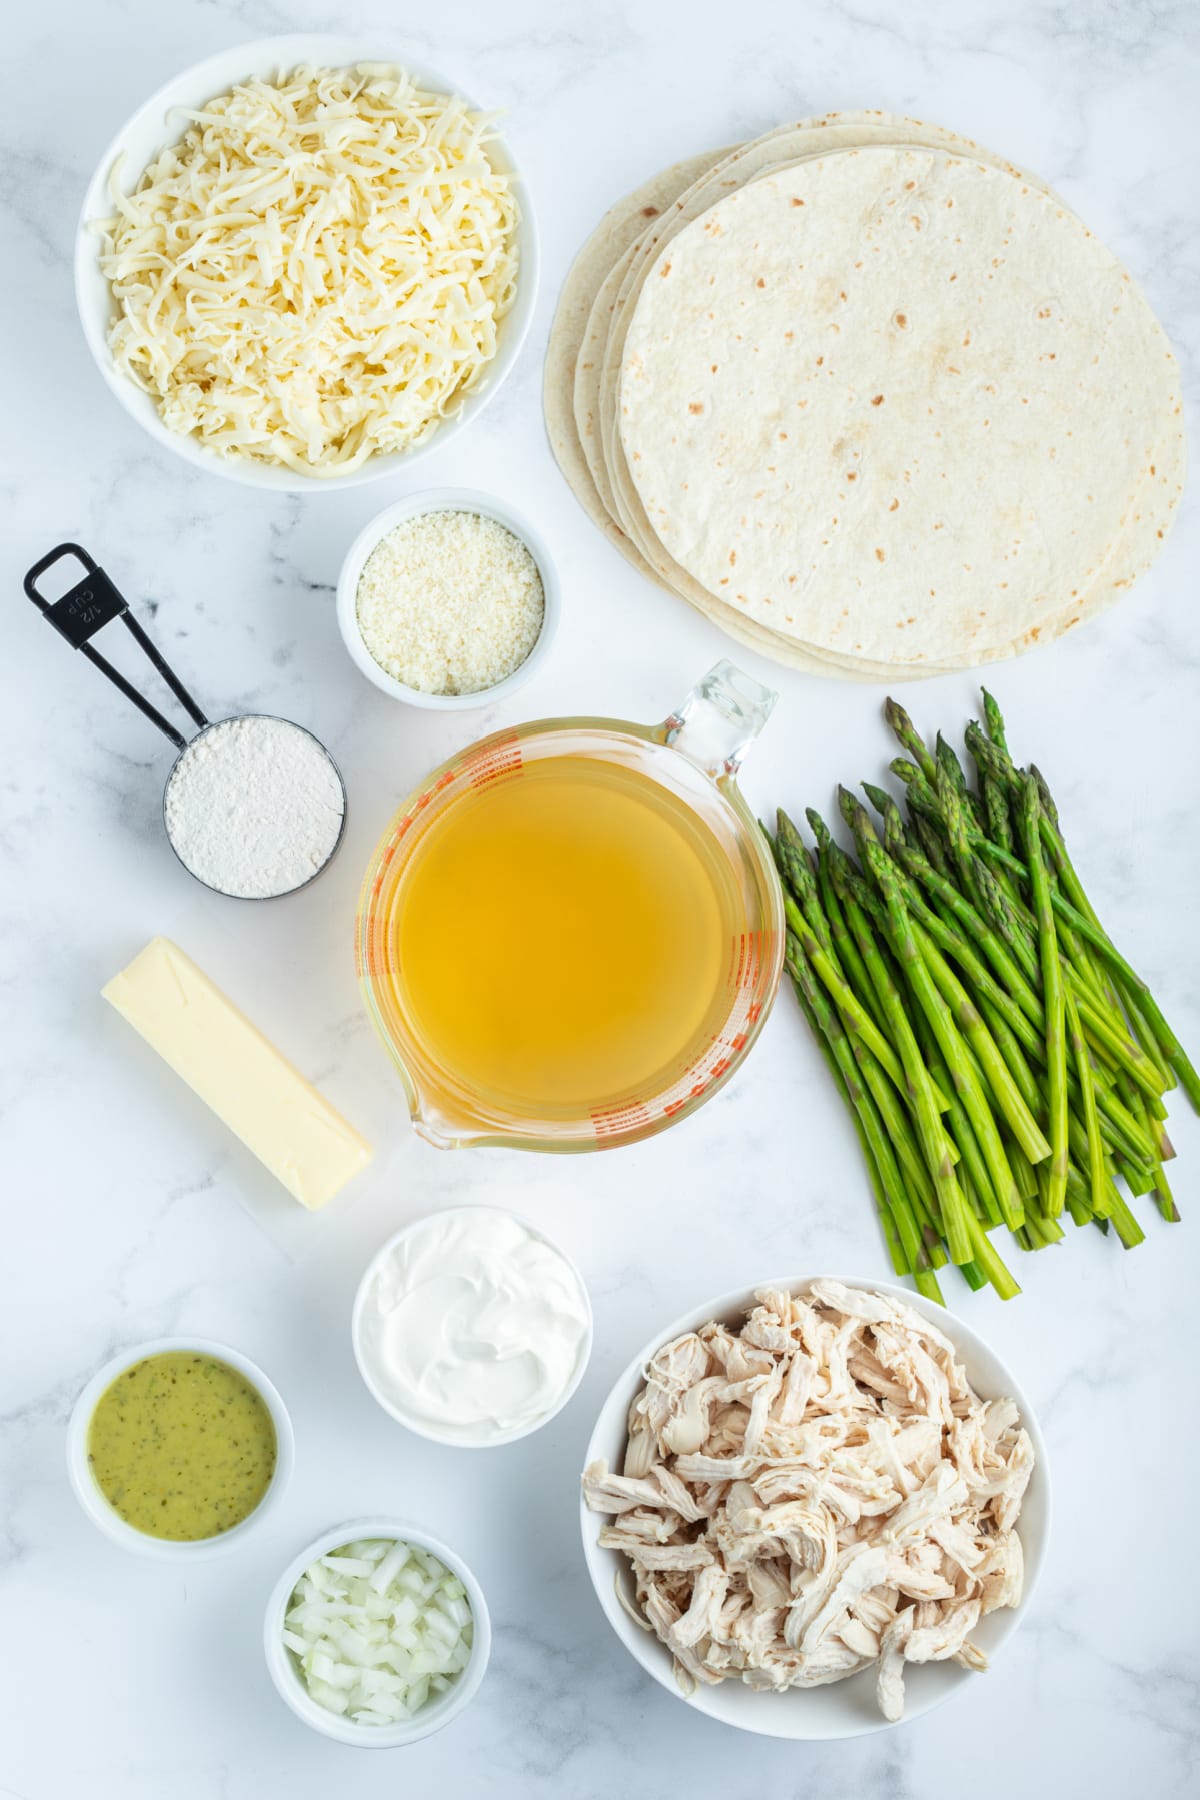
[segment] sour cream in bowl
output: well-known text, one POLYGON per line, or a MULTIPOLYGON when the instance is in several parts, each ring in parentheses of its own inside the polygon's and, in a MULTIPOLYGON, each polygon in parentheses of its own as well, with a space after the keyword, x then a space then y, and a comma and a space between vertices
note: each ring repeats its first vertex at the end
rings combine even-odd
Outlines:
POLYGON ((592 1345, 592 1315, 586 1289, 575 1265, 539 1232, 506 1210, 472 1205, 429 1215, 401 1229, 383 1245, 366 1270, 355 1300, 352 1324, 354 1353, 366 1386, 383 1409, 414 1432, 441 1443, 480 1449, 510 1443, 541 1427, 567 1403, 583 1377, 592 1345))

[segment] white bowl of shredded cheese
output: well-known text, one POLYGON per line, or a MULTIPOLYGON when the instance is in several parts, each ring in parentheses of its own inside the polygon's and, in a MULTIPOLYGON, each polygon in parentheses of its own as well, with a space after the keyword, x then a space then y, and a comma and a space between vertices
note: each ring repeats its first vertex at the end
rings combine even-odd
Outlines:
POLYGON ((337 588, 337 621, 349 654, 362 673, 381 691, 419 707, 452 711, 478 707, 508 696, 530 678, 548 653, 561 610, 558 580, 548 548, 530 523, 508 505, 484 493, 467 489, 425 489, 379 512, 356 538, 343 561, 337 588))
MULTIPOLYGON (((463 430, 499 388, 516 359, 532 315, 538 276, 538 237, 526 187, 504 141, 487 126, 485 154, 478 147, 479 107, 457 82, 410 57, 402 45, 354 36, 304 33, 234 47, 195 65, 160 88, 128 121, 104 151, 84 198, 75 247, 75 288, 82 328, 98 368, 121 405, 160 443, 195 466, 253 486, 296 492, 357 485, 395 472, 463 430), (470 295, 431 265, 445 228, 422 197, 408 204, 404 163, 385 195, 369 195, 370 210, 395 204, 409 222, 389 239, 393 260, 383 272, 372 261, 382 252, 355 236, 354 211, 336 198, 345 183, 370 187, 372 160, 350 167, 363 131, 361 118, 309 124, 281 169, 222 172, 224 117, 205 126, 212 148, 200 171, 159 157, 182 139, 194 112, 248 82, 277 83, 285 72, 362 69, 382 79, 402 74, 415 85, 413 130, 446 135, 447 183, 477 183, 476 233, 496 232, 496 244, 471 243, 487 267, 507 267, 507 298, 475 329, 468 323, 480 278, 473 275, 470 295), (314 220, 300 179, 318 145, 330 216, 314 220), (431 318, 403 292, 402 269, 414 254, 425 258, 431 318), (165 241, 155 218, 166 203, 186 212, 187 250, 165 241), (296 381, 279 380, 279 359, 266 347, 274 337, 298 363, 296 381), (120 209, 126 224, 119 256, 98 227, 120 209), (239 231, 236 205, 243 190, 265 216, 239 231), (156 163, 153 204, 130 201, 144 172, 156 163), (461 102, 449 126, 432 114, 449 95, 461 102), (159 278, 163 253, 180 263, 170 283, 159 278), (452 313, 436 311, 447 282, 455 291, 452 313), (120 356, 110 336, 120 322, 120 356), (497 201, 492 171, 506 190, 497 201), (290 330, 298 309, 303 331, 290 330), (305 240, 301 257, 292 228, 305 240), (347 159, 344 177, 332 165, 347 159)), ((337 111, 337 96, 312 103, 318 112, 337 111)), ((236 119, 254 115, 253 100, 244 100, 236 119)))

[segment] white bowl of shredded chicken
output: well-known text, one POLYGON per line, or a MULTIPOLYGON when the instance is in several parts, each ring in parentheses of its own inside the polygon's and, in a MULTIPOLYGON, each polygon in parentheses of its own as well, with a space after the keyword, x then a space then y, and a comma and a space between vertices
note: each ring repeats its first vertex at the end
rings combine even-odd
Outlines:
POLYGON ((1016 1629, 1041 1569, 1049 1531, 1050 1495, 1045 1448, 1027 1400, 997 1356, 973 1331, 932 1303, 895 1285, 821 1278, 779 1281, 717 1298, 655 1336, 614 1384, 588 1447, 580 1508, 585 1559, 602 1608, 624 1644, 649 1675, 707 1715, 760 1735, 805 1741, 855 1737, 916 1717, 986 1676, 987 1665, 1016 1629))
POLYGON ((346 35, 296 35, 238 46, 194 66, 162 87, 127 123, 104 152, 84 199, 75 251, 76 296, 84 333, 98 368, 120 403, 157 441, 195 465, 251 485, 293 491, 353 485, 397 471, 464 428, 499 387, 518 355, 534 307, 538 257, 536 230, 524 184, 491 114, 481 112, 457 84, 393 46, 346 35))

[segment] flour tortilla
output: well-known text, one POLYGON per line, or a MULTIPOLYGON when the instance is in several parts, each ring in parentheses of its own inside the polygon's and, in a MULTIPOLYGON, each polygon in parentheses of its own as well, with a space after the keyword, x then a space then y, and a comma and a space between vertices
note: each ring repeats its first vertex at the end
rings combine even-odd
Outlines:
MULTIPOLYGON (((605 342, 591 397, 586 358, 576 382, 577 419, 582 401, 599 411, 601 473, 597 472, 597 454, 587 456, 604 502, 666 583, 711 617, 714 604, 722 610, 718 622, 728 627, 723 599, 710 594, 673 560, 655 536, 630 477, 615 429, 615 396, 626 332, 647 270, 660 250, 692 220, 703 215, 714 203, 768 172, 792 166, 799 158, 866 143, 928 142, 972 151, 1026 179, 1024 172, 947 129, 875 111, 853 111, 827 115, 778 128, 732 152, 701 178, 639 236, 597 296, 585 341, 592 356, 597 338, 605 342)), ((888 678, 891 667, 836 655, 821 658, 827 670, 831 662, 845 663, 847 672, 866 679, 888 678)), ((812 661, 811 647, 804 647, 802 667, 812 661)))
MULTIPOLYGON (((833 115, 784 127, 723 157, 713 170, 711 158, 697 157, 660 174, 613 207, 578 255, 560 299, 546 366, 546 414, 552 445, 565 475, 584 508, 633 565, 672 588, 718 626, 766 656, 805 670, 842 678, 885 680, 895 675, 894 667, 861 658, 818 655, 722 604, 673 563, 651 533, 617 444, 613 455, 623 504, 620 512, 599 448, 600 376, 607 342, 621 343, 613 323, 620 298, 629 314, 640 290, 640 280, 662 242, 736 185, 774 166, 776 156, 793 163, 797 145, 813 146, 809 153, 869 137, 965 149, 1049 194, 1041 182, 967 139, 939 127, 873 112, 833 115), (596 480, 571 419, 580 400, 596 480), (687 183, 703 165, 702 178, 687 183)), ((1160 547, 1182 488, 1185 451, 1181 414, 1175 418, 1122 537, 1110 556, 1103 588, 1061 614, 1051 635, 1111 605, 1150 563, 1160 547)), ((1027 640, 979 656, 986 661, 1027 647, 1027 640)), ((909 679, 940 672, 932 662, 906 671, 909 679)))
MULTIPOLYGON (((858 680, 888 680, 893 673, 889 665, 821 653, 800 646, 745 617, 699 585, 668 554, 653 533, 627 471, 613 428, 615 405, 611 404, 625 328, 640 289, 640 275, 653 259, 654 251, 720 198, 775 167, 792 165, 798 148, 810 154, 876 137, 881 141, 910 138, 976 149, 968 140, 943 128, 871 111, 837 113, 781 127, 729 153, 651 221, 623 255, 599 289, 584 336, 575 383, 575 413, 584 452, 601 504, 662 582, 720 627, 763 654, 802 670, 858 680)), ((924 673, 940 672, 932 662, 924 673)))
MULTIPOLYGON (((614 516, 592 475, 576 421, 574 398, 577 371, 589 315, 611 266, 641 237, 648 224, 728 152, 706 153, 680 162, 641 185, 612 206, 577 254, 562 288, 546 354, 543 387, 544 414, 551 448, 563 475, 586 513, 634 568, 655 582, 661 579, 614 516)), ((782 656, 775 635, 734 615, 726 621, 720 604, 705 596, 707 604, 698 608, 709 620, 764 656, 811 673, 841 675, 840 669, 789 645, 782 656)), ((592 442, 595 414, 583 422, 587 441, 592 442)))
MULTIPOLYGON (((616 202, 578 254, 564 284, 551 333, 544 375, 544 405, 549 439, 560 468, 584 508, 631 564, 652 579, 665 579, 646 559, 668 560, 652 534, 643 550, 636 522, 630 531, 617 508, 599 447, 598 378, 605 334, 595 321, 609 318, 626 265, 625 252, 659 229, 660 222, 691 192, 697 175, 714 173, 714 158, 710 154, 677 164, 616 202), (614 269, 604 273, 616 256, 614 269)), ((679 570, 682 596, 715 624, 765 656, 804 671, 848 679, 888 679, 889 669, 857 662, 842 669, 837 659, 807 654, 800 646, 780 643, 775 634, 727 609, 679 570)), ((721 153, 715 170, 722 172, 760 144, 790 135, 790 125, 737 150, 721 153)), ((837 115, 875 120, 877 114, 837 115)))
POLYGON ((549 440, 560 469, 590 518, 640 571, 653 577, 653 572, 600 500, 575 421, 574 392, 577 365, 593 304, 605 277, 652 220, 725 152, 708 152, 686 159, 646 181, 611 207, 576 256, 561 291, 547 349, 543 383, 544 412, 549 440))
POLYGON ((719 597, 725 589, 750 618, 807 648, 876 660, 892 667, 967 663, 1057 628, 1064 606, 1080 608, 1111 560, 1180 407, 1176 369, 1164 335, 1126 270, 1065 207, 1002 168, 939 150, 870 146, 813 158, 755 181, 707 209, 662 249, 646 274, 623 346, 620 445, 655 537, 699 585, 719 597))
MULTIPOLYGON (((642 236, 639 245, 627 253, 621 278, 614 278, 622 297, 608 318, 601 413, 604 439, 612 466, 611 487, 621 525, 638 543, 665 583, 739 637, 728 608, 714 616, 712 597, 661 548, 645 515, 613 429, 615 377, 627 324, 648 268, 658 250, 715 200, 773 167, 794 167, 796 149, 833 148, 858 140, 910 142, 969 151, 978 160, 1008 171, 1019 182, 1046 194, 1066 212, 1065 204, 1037 179, 1006 160, 941 127, 874 113, 834 115, 771 133, 748 148, 754 156, 732 158, 701 181, 642 236)), ((1176 409, 1139 493, 1130 497, 1125 526, 1089 593, 1071 599, 1050 623, 1042 621, 1014 643, 975 650, 946 667, 967 667, 1009 656, 1107 610, 1151 564, 1161 548, 1183 488, 1186 454, 1181 402, 1176 391, 1176 409)), ((837 656, 829 658, 865 679, 889 678, 894 670, 866 660, 837 656)), ((775 638, 777 659, 808 667, 817 650, 806 644, 799 659, 788 653, 786 639, 775 638)), ((923 672, 936 671, 932 658, 923 672)))

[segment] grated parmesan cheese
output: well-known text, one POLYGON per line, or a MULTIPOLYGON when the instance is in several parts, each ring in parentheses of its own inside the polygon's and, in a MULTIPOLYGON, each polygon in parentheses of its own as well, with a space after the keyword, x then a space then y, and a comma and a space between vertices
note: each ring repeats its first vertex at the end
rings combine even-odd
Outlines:
POLYGON ((497 330, 515 298, 517 206, 509 177, 494 168, 487 151, 493 123, 454 97, 423 91, 401 70, 367 64, 335 71, 302 67, 273 81, 252 78, 193 113, 182 141, 161 151, 127 196, 114 169, 110 187, 116 215, 96 226, 104 241, 99 263, 119 307, 108 337, 117 368, 155 398, 165 425, 223 454, 250 457, 320 477, 349 473, 376 453, 402 451, 423 441, 476 384, 497 350, 497 330))
POLYGON ((422 514, 398 524, 377 544, 363 568, 356 594, 357 620, 368 654, 394 679, 424 693, 452 695, 481 692, 504 680, 526 660, 540 635, 544 613, 544 593, 537 565, 527 546, 496 520, 469 512, 445 511, 422 514))

